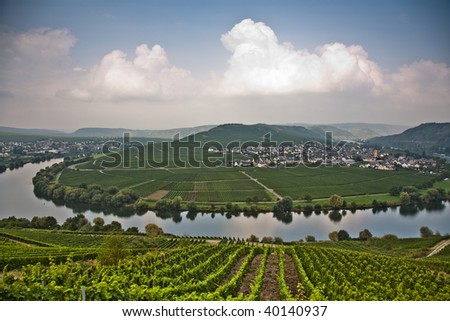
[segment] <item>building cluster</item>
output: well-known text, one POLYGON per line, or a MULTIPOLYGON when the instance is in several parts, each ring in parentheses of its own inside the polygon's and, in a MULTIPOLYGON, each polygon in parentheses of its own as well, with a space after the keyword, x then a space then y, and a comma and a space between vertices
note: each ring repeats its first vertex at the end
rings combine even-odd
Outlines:
POLYGON ((348 143, 340 146, 336 146, 332 148, 327 148, 320 144, 316 146, 306 146, 301 144, 290 146, 282 146, 266 148, 262 147, 250 147, 244 150, 233 150, 225 152, 240 153, 248 158, 243 160, 233 159, 233 166, 248 167, 273 167, 296 166, 300 164, 315 164, 348 166, 356 164, 360 167, 379 169, 377 170, 394 170, 398 168, 411 169, 422 171, 431 172, 437 168, 438 164, 435 158, 419 158, 412 156, 406 156, 401 154, 381 153, 377 149, 366 147, 363 145, 355 143, 348 143))
POLYGON ((50 138, 48 139, 42 139, 31 141, 0 141, 0 157, 6 158, 10 157, 25 156, 50 155, 89 155, 96 154, 101 152, 104 141, 100 140, 73 141, 69 140, 55 140, 50 138))

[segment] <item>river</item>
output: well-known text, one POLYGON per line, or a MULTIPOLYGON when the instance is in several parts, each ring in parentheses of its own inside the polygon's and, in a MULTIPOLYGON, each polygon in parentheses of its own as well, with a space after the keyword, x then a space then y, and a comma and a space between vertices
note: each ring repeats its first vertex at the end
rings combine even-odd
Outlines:
MULTIPOLYGON (((236 217, 218 214, 206 214, 198 213, 194 218, 184 213, 177 219, 164 219, 156 216, 154 212, 148 212, 143 215, 134 215, 127 217, 121 217, 110 214, 96 213, 86 210, 85 215, 91 222, 95 217, 102 216, 107 224, 114 220, 120 222, 125 229, 134 226, 143 231, 146 224, 153 223, 158 225, 167 233, 178 235, 203 236, 229 236, 239 238, 246 238, 253 234, 261 238, 265 236, 280 236, 286 241, 291 241, 303 239, 308 235, 312 235, 319 240, 327 240, 329 232, 344 229, 353 237, 357 237, 360 231, 366 228, 375 236, 382 236, 389 233, 402 237, 420 237, 419 228, 423 226, 427 226, 434 231, 438 230, 441 234, 450 233, 450 206, 447 202, 440 209, 432 210, 423 209, 413 214, 401 214, 398 208, 389 208, 385 211, 375 213, 371 210, 359 210, 354 213, 347 211, 347 215, 335 217, 329 214, 313 214, 307 217, 303 214, 293 214, 289 220, 280 221, 270 213, 260 214, 255 217, 247 217, 242 214, 236 217)), ((35 216, 54 216, 61 225, 67 218, 76 214, 73 210, 64 206, 57 206, 51 202, 37 198, 33 192, 32 179, 36 172, 61 160, 52 160, 48 162, 37 164, 27 164, 22 168, 0 174, 0 218, 13 216, 31 219, 35 216)))

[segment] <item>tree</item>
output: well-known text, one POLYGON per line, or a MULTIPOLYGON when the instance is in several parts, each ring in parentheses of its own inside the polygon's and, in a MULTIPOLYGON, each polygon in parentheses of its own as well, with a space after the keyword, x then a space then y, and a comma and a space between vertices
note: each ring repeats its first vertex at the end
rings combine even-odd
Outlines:
POLYGON ((32 228, 43 229, 57 229, 59 226, 56 219, 52 216, 38 217, 33 217, 31 221, 31 226, 32 228))
POLYGON ((124 240, 121 236, 115 235, 106 236, 98 258, 99 262, 104 265, 114 265, 127 256, 127 252, 125 247, 124 240))
POLYGON ((394 234, 385 234, 382 238, 382 240, 396 240, 399 238, 394 234))
POLYGON ((93 220, 94 227, 93 225, 93 227, 95 231, 101 231, 103 229, 105 222, 103 218, 99 217, 95 217, 93 220))
POLYGON ((372 233, 367 229, 365 229, 359 233, 359 238, 363 240, 367 240, 372 238, 372 233))
POLYGON ((409 194, 406 192, 401 192, 400 195, 400 206, 405 207, 409 206, 411 204, 411 200, 409 194))
POLYGON ((293 206, 293 202, 291 198, 290 197, 286 197, 280 200, 274 205, 273 210, 274 213, 277 214, 283 213, 284 214, 291 213, 293 206))
POLYGON ((89 221, 87 220, 83 214, 78 214, 74 217, 70 217, 66 219, 66 220, 61 227, 61 229, 66 230, 78 230, 82 228, 82 227, 86 225, 90 225, 89 221))
POLYGON ((339 209, 343 206, 344 202, 344 200, 341 195, 334 194, 329 198, 329 202, 332 208, 335 209, 339 209))
POLYGON ((310 202, 312 201, 312 198, 310 194, 306 194, 304 197, 304 200, 309 203, 310 202))
POLYGON ((273 238, 269 236, 266 236, 262 238, 261 243, 265 243, 272 244, 274 242, 273 238))
POLYGON ((257 243, 259 242, 259 238, 256 236, 252 234, 247 240, 247 242, 257 243))
POLYGON ((134 203, 134 207, 137 213, 142 214, 148 211, 148 205, 146 201, 142 198, 140 198, 134 203))
POLYGON ((119 231, 123 231, 122 227, 120 222, 114 221, 113 221, 109 224, 105 225, 104 229, 107 231, 117 232, 119 231))
POLYGON ((284 242, 282 238, 280 237, 275 237, 274 239, 274 243, 277 244, 283 244, 284 242))
POLYGON ((187 204, 187 208, 189 212, 197 212, 197 204, 193 201, 192 201, 187 204))
POLYGON ((337 242, 338 240, 338 233, 337 231, 333 231, 329 233, 329 239, 334 242, 337 242))
POLYGON ((420 229, 421 238, 422 237, 429 237, 433 236, 433 233, 430 228, 426 226, 422 226, 420 229))
POLYGON ((307 235, 305 238, 306 242, 314 242, 316 241, 315 237, 311 235, 307 235))
POLYGON ((349 240, 351 239, 348 232, 345 230, 340 230, 337 235, 338 236, 338 240, 341 241, 345 240, 349 240))
POLYGON ((398 186, 395 186, 391 187, 389 191, 390 195, 395 196, 399 196, 401 191, 402 191, 402 187, 398 186))
POLYGON ((162 229, 163 228, 161 228, 155 224, 151 223, 152 224, 148 224, 145 226, 145 230, 148 235, 155 236, 163 235, 164 233, 162 229))
POLYGON ((137 227, 130 227, 128 228, 127 228, 126 232, 129 233, 139 233, 139 231, 137 227))
POLYGON ((436 189, 428 189, 424 195, 423 198, 424 203, 426 204, 439 203, 444 199, 443 194, 440 190, 436 189))

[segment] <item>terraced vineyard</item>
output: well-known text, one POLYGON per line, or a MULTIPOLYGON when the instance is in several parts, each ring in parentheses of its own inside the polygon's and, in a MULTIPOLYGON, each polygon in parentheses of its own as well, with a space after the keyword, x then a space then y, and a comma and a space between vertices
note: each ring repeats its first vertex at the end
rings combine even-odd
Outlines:
MULTIPOLYGON (((242 244, 238 242, 213 244, 205 243, 197 244, 180 242, 168 247, 159 247, 144 254, 131 256, 116 265, 85 264, 71 260, 60 264, 52 263, 47 267, 40 263, 24 267, 20 273, 4 273, 0 285, 0 300, 81 300, 84 294, 86 300, 450 300, 450 263, 443 260, 417 260, 364 253, 358 251, 319 247, 309 244, 274 247, 242 244)), ((11 245, 9 240, 4 239, 0 244, 5 247, 11 245)))
MULTIPOLYGON (((55 231, 24 229, 10 229, 6 230, 0 229, 0 270, 7 266, 9 269, 22 267, 23 265, 39 263, 46 264, 50 262, 65 262, 69 257, 75 260, 93 259, 97 257, 107 235, 97 234, 85 234, 55 231)), ((120 237, 122 237, 127 249, 131 253, 143 253, 151 249, 158 248, 169 248, 177 245, 177 240, 168 240, 164 238, 148 238, 144 236, 134 235, 125 235, 120 237)))

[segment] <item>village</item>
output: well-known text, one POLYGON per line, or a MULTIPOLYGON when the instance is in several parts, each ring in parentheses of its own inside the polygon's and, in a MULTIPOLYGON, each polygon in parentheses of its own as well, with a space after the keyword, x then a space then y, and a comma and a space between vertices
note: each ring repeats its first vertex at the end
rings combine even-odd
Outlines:
POLYGON ((443 158, 438 155, 433 155, 433 157, 427 157, 416 155, 412 155, 399 151, 395 153, 389 152, 382 152, 377 149, 369 147, 359 143, 346 143, 329 151, 320 144, 313 146, 306 146, 302 144, 290 146, 282 146, 266 148, 262 147, 249 147, 246 149, 239 149, 225 150, 224 152, 240 153, 248 159, 233 159, 233 167, 254 167, 263 168, 294 167, 302 164, 306 166, 358 166, 362 168, 371 168, 379 170, 393 171, 399 168, 416 170, 423 172, 433 173, 437 172, 448 159, 443 158))

